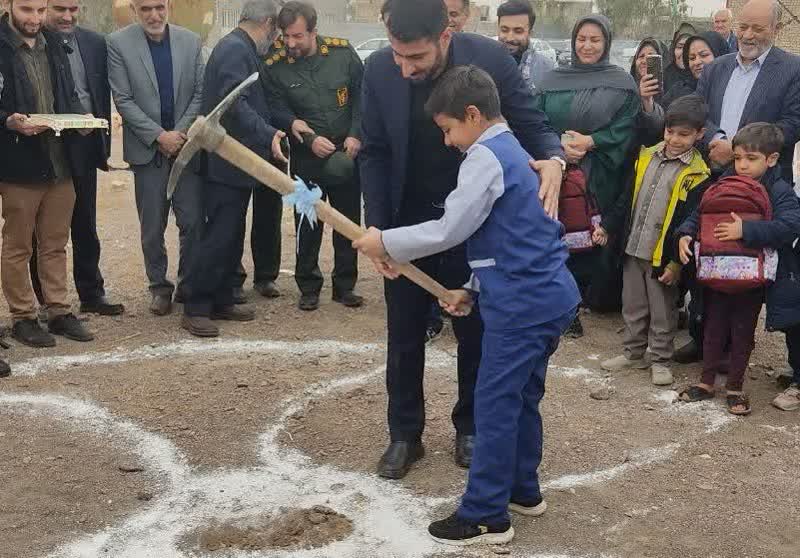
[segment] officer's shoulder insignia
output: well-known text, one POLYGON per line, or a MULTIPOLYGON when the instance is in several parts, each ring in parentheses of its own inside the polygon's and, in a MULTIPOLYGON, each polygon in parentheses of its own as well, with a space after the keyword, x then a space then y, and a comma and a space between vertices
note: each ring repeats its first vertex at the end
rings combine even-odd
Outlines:
POLYGON ((294 64, 296 62, 295 58, 291 57, 289 57, 288 56, 287 61, 290 64, 294 64))
POLYGON ((345 39, 341 38, 329 37, 324 37, 323 42, 327 45, 333 47, 345 47, 349 46, 349 42, 345 39))
POLYGON ((272 58, 268 58, 265 62, 267 66, 272 66, 274 64, 274 60, 272 58))
POLYGON ((329 49, 328 45, 322 44, 324 45, 321 45, 319 50, 321 55, 326 56, 329 54, 329 49))
POLYGON ((284 48, 284 45, 281 39, 276 39, 273 43, 273 45, 274 49, 279 50, 284 48))

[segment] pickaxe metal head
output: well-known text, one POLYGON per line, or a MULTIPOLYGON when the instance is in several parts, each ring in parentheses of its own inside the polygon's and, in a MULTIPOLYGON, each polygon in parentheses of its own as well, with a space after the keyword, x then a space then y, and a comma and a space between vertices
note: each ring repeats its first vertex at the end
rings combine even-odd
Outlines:
POLYGON ((243 91, 259 79, 259 75, 257 71, 243 81, 234 89, 205 117, 199 116, 188 132, 188 139, 173 164, 167 187, 167 196, 170 200, 175 192, 181 174, 196 153, 201 150, 214 151, 225 138, 226 132, 220 123, 220 119, 229 108, 236 102, 243 91))

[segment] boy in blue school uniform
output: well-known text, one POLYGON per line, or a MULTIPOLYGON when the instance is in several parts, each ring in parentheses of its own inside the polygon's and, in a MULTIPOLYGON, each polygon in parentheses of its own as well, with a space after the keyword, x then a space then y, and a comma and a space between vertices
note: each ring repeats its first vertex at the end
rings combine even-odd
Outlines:
POLYGON ((507 511, 534 516, 543 514, 546 506, 540 491, 537 470, 541 460, 543 430, 538 406, 544 394, 548 360, 558 346, 559 338, 573 320, 581 296, 566 266, 568 255, 561 224, 547 216, 538 199, 539 179, 529 166, 530 158, 502 118, 497 88, 488 74, 472 65, 449 69, 434 89, 425 108, 443 132, 445 143, 465 153, 456 188, 447 198, 442 219, 384 231, 372 228, 353 245, 373 259, 385 259, 388 277, 397 277, 390 262, 407 262, 441 252, 466 241, 472 277, 463 290, 452 291, 459 298, 456 305, 441 304, 452 315, 467 315, 475 302, 480 305, 484 325, 483 350, 475 393, 476 440, 468 484, 459 509, 446 519, 432 523, 428 530, 435 540, 450 545, 504 544, 515 536, 507 511))

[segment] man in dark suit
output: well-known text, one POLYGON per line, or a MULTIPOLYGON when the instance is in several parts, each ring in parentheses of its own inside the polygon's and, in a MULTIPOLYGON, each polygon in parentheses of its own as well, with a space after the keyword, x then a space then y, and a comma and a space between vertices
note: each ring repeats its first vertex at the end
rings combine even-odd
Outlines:
MULTIPOLYGON (((733 160, 732 139, 740 128, 755 122, 775 123, 784 133, 785 146, 780 159, 783 178, 792 183, 793 179, 792 165, 795 145, 800 139, 800 58, 773 45, 780 26, 781 6, 772 0, 750 0, 742 9, 735 31, 738 39, 738 52, 720 57, 704 69, 696 90, 707 102, 710 110, 711 130, 721 130, 707 136, 710 159, 719 167, 729 166, 733 160)), ((702 357, 702 318, 700 310, 700 293, 694 290, 690 307, 690 342, 676 351, 673 357, 678 363, 698 362, 702 357)))
MULTIPOLYGON (((87 135, 74 138, 76 145, 72 151, 73 181, 76 197, 71 224, 71 235, 73 247, 73 278, 81 302, 80 311, 108 315, 118 315, 124 313, 124 306, 107 301, 104 285, 104 280, 99 268, 100 248, 96 220, 97 170, 108 171, 107 163, 110 153, 110 135, 103 131, 96 131, 87 135)), ((78 26, 79 0, 49 0, 45 24, 47 28, 61 38, 68 57, 78 99, 83 112, 111 121, 111 98, 108 80, 106 42, 102 35, 78 26)), ((43 300, 34 256, 31 261, 31 272, 33 284, 39 300, 43 300)))
POLYGON ((729 165, 733 159, 731 140, 739 129, 752 122, 765 122, 777 124, 785 135, 785 148, 781 155, 781 166, 785 180, 793 183, 792 162, 795 144, 800 140, 800 58, 773 45, 780 27, 781 7, 773 0, 750 0, 742 9, 735 31, 738 38, 739 52, 720 57, 705 69, 698 83, 697 93, 704 97, 709 106, 711 121, 723 131, 709 143, 711 160, 720 165, 729 165))
MULTIPOLYGON (((442 217, 444 200, 456 185, 461 154, 446 147, 440 131, 423 107, 438 78, 450 66, 472 64, 488 71, 498 86, 504 115, 523 145, 537 160, 534 164, 542 179, 541 197, 549 214, 555 216, 564 162, 560 141, 542 113, 533 108, 533 100, 512 58, 501 44, 477 35, 451 32, 442 0, 396 0, 386 4, 384 11, 391 45, 368 58, 362 90, 362 146, 360 165, 366 207, 366 224, 382 230, 442 217)), ((403 478, 413 463, 424 454, 421 439, 425 419, 423 385, 426 321, 432 298, 405 278, 385 282, 388 328, 387 385, 389 396, 388 415, 391 441, 378 466, 378 474, 387 478, 403 478)), ((452 415, 456 431, 455 461, 461 466, 469 467, 474 439, 473 394, 481 352, 482 324, 478 312, 452 321, 458 344, 459 398, 452 415)), ((470 277, 464 246, 414 263, 449 288, 460 288, 470 277)), ((385 262, 373 261, 379 271, 384 270, 385 262)))
MULTIPOLYGON (((181 326, 195 336, 212 338, 220 334, 213 320, 250 321, 254 319, 253 311, 234 306, 234 289, 238 287, 236 271, 241 261, 248 203, 257 181, 218 156, 209 154, 203 191, 203 219, 190 262, 186 282, 186 301, 181 326)), ((277 7, 274 0, 247 0, 242 8, 239 26, 218 42, 208 61, 205 73, 201 113, 208 114, 237 86, 249 76, 263 70, 262 60, 276 36, 277 7)), ((286 161, 281 153, 280 140, 286 135, 270 125, 270 114, 263 80, 244 90, 238 100, 224 115, 221 123, 230 135, 265 159, 273 157, 286 161)))

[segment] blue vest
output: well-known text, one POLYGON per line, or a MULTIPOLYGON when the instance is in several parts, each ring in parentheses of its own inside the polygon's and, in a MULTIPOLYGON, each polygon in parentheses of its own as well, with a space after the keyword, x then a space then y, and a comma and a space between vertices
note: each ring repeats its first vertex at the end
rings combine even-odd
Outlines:
POLYGON ((568 250, 562 239, 563 227, 559 222, 547 216, 538 198, 539 186, 538 176, 529 166, 530 157, 511 132, 505 132, 481 143, 494 153, 503 170, 505 191, 496 201, 489 216, 480 228, 467 242, 467 254, 470 265, 480 284, 479 305, 486 329, 513 329, 533 326, 557 319, 577 306, 581 299, 577 286, 566 265, 568 250))

